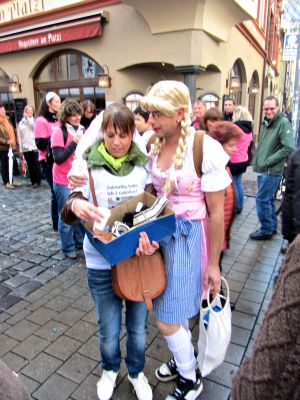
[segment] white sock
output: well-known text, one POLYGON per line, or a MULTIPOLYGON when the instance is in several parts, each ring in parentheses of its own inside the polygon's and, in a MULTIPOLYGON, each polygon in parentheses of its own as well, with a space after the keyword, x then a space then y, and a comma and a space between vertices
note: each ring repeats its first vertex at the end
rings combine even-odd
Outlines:
POLYGON ((189 379, 195 382, 196 380, 196 375, 195 371, 196 365, 196 360, 194 354, 194 349, 188 333, 181 324, 178 331, 173 334, 169 336, 164 336, 167 342, 169 350, 171 351, 174 356, 176 362, 177 368, 181 376, 187 379, 189 379))
POLYGON ((186 320, 182 322, 182 325, 183 327, 187 332, 189 336, 189 337, 191 341, 192 336, 191 332, 189 328, 189 322, 190 321, 186 320))

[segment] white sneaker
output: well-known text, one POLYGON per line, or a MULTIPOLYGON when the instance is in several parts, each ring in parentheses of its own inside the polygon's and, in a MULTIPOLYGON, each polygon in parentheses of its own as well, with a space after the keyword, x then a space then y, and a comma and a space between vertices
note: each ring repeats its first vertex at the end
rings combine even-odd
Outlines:
POLYGON ((118 372, 103 370, 102 375, 98 382, 97 383, 97 391, 98 399, 101 400, 107 400, 111 399, 115 387, 115 383, 117 378, 118 372))
POLYGON ((143 372, 140 372, 137 378, 132 378, 128 375, 129 380, 133 386, 136 395, 138 400, 152 400, 153 396, 151 387, 150 386, 146 377, 143 372))

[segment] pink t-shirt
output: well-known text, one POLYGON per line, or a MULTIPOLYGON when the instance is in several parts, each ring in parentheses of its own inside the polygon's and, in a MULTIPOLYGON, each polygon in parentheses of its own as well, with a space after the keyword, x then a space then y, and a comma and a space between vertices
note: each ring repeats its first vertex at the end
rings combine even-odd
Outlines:
POLYGON ((237 143, 237 149, 230 159, 230 162, 235 163, 245 162, 248 161, 248 148, 253 139, 253 134, 252 132, 248 133, 243 132, 240 137, 237 143))
MULTIPOLYGON (((68 180, 67 175, 71 168, 74 157, 74 153, 68 157, 63 163, 59 165, 54 162, 53 167, 53 182, 57 184, 68 185, 68 180)), ((53 132, 51 138, 51 147, 61 147, 65 148, 69 146, 73 140, 72 134, 68 133, 66 144, 64 144, 63 133, 60 127, 57 127, 53 132)))
MULTIPOLYGON (((34 135, 36 139, 41 138, 50 138, 54 129, 59 125, 59 121, 53 122, 49 122, 45 117, 41 116, 38 116, 35 121, 33 131, 34 129, 34 135)), ((46 156, 46 150, 38 150, 39 156, 39 161, 45 160, 46 156)))

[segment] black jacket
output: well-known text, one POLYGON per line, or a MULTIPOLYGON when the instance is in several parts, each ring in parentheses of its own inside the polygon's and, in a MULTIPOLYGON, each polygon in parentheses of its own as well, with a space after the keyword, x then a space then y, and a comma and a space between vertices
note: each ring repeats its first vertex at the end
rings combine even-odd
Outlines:
POLYGON ((300 147, 289 157, 286 173, 286 188, 284 196, 282 202, 282 234, 284 238, 290 242, 294 241, 295 236, 300 233, 300 147))

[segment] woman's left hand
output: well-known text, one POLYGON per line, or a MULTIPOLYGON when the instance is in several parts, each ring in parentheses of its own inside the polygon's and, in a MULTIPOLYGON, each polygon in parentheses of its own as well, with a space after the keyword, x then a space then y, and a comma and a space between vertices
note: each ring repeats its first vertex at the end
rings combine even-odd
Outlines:
POLYGON ((149 238, 146 232, 141 232, 140 235, 139 242, 139 246, 136 250, 136 256, 145 255, 152 255, 159 247, 159 243, 155 241, 150 242, 149 238))

